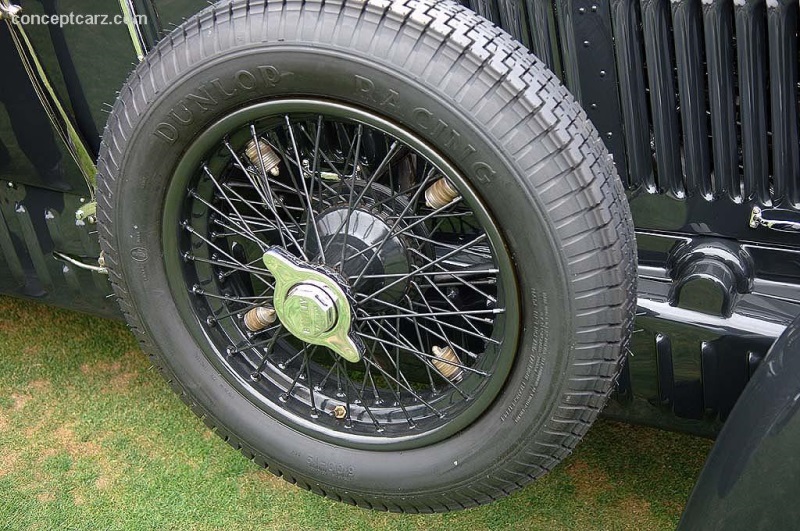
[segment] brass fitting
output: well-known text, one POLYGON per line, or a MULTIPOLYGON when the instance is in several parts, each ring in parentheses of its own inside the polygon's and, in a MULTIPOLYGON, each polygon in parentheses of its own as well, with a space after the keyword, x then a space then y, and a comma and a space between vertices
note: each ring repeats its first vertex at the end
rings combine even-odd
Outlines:
POLYGON ((333 414, 336 419, 342 419, 346 417, 347 411, 346 407, 342 405, 336 405, 333 410, 333 414))
POLYGON ((460 366, 461 362, 459 358, 452 348, 448 345, 443 348, 436 346, 432 346, 432 351, 435 358, 431 361, 440 374, 452 382, 459 382, 463 377, 463 372, 460 366))
POLYGON ((257 332, 266 328, 277 320, 276 311, 272 308, 260 306, 248 311, 244 316, 244 323, 247 329, 252 332, 257 332))
POLYGON ((426 205, 433 209, 437 209, 443 207, 455 199, 460 195, 448 179, 442 177, 432 184, 425 192, 425 197, 426 205))
POLYGON ((264 170, 274 176, 279 176, 279 170, 280 158, 267 142, 260 138, 257 143, 253 139, 248 143, 246 147, 245 153, 248 158, 259 171, 263 167, 264 170))

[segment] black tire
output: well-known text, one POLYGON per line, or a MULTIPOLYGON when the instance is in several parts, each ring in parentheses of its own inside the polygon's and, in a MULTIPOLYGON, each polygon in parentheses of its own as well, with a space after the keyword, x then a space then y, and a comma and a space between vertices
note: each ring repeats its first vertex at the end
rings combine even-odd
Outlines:
POLYGON ((450 1, 336 2, 235 0, 212 5, 174 31, 137 67, 121 91, 105 130, 99 162, 98 211, 101 244, 119 303, 134 334, 176 392, 217 433, 246 456, 299 486, 341 501, 375 509, 410 512, 448 511, 490 502, 512 492, 551 469, 574 448, 604 406, 627 349, 635 307, 636 254, 632 223, 623 190, 606 150, 582 109, 544 66, 501 29, 450 1), (253 103, 300 96, 340 102, 379 116, 419 136, 454 166, 490 212, 513 262, 520 326, 508 377, 469 425, 443 439, 405 450, 364 448, 315 437, 259 407, 221 371, 211 348, 192 335, 175 299, 180 279, 171 278, 166 264, 178 251, 163 239, 167 192, 185 151, 211 124, 253 103))

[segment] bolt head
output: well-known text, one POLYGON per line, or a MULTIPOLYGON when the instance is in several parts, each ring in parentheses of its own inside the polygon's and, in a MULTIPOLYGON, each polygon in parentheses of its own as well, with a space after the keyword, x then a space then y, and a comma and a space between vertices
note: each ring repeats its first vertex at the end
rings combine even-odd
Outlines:
POLYGON ((342 419, 346 417, 347 411, 346 407, 342 405, 337 405, 333 410, 333 414, 335 418, 340 419, 342 419))

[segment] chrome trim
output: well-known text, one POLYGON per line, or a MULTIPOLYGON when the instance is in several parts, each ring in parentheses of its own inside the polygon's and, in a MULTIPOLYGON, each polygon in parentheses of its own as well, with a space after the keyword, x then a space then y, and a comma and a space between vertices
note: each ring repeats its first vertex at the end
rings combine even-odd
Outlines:
POLYGON ((658 319, 667 322, 673 322, 706 329, 714 332, 721 336, 728 335, 742 335, 747 334, 760 337, 776 338, 782 334, 787 325, 783 323, 770 322, 760 317, 753 317, 735 312, 729 317, 711 315, 696 311, 673 306, 668 302, 654 300, 640 293, 637 299, 637 318, 648 317, 658 319))
POLYGON ((800 232, 800 220, 796 212, 783 209, 762 209, 755 206, 752 210, 749 222, 751 228, 765 227, 773 230, 785 232, 800 232), (771 217, 777 215, 786 218, 795 218, 794 220, 790 219, 780 219, 771 217))
POLYGON ((273 303, 276 312, 284 327, 297 338, 308 343, 327 347, 346 360, 354 363, 360 361, 365 348, 360 338, 351 331, 352 309, 347 295, 340 284, 328 275, 308 264, 302 263, 284 249, 273 246, 264 253, 263 262, 275 279, 273 303))
POLYGON ((108 275, 108 269, 104 266, 100 265, 94 266, 96 265, 87 264, 77 259, 63 253, 57 251, 53 251, 53 257, 57 260, 69 263, 79 268, 91 271, 99 274, 108 275))
POLYGON ((21 6, 7 2, 0 2, 0 20, 12 19, 22 10, 21 6))

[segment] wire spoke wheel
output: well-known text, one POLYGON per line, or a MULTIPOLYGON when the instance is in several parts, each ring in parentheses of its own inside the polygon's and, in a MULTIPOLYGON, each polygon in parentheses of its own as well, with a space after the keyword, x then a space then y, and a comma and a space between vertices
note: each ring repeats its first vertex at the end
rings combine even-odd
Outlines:
POLYGON ((98 164, 98 228, 110 279, 130 328, 174 390, 211 429, 244 455, 295 484, 338 500, 382 510, 425 512, 461 509, 500 498, 550 470, 575 446, 604 406, 628 347, 636 302, 636 246, 624 190, 597 132, 556 76, 500 30, 451 0, 284 2, 232 0, 212 5, 162 40, 130 77, 110 115, 98 164))
POLYGON ((172 261, 186 284, 178 288, 190 295, 186 311, 193 313, 197 336, 206 338, 229 375, 252 399, 301 429, 320 433, 326 438, 351 445, 393 444, 408 447, 437 440, 468 424, 503 383, 516 345, 516 287, 508 254, 486 208, 457 173, 419 139, 380 118, 350 107, 314 100, 285 100, 251 108, 217 124, 189 151, 170 193, 183 192, 184 198, 165 212, 165 231, 176 236, 178 252, 172 261), (349 361, 327 346, 308 342, 290 331, 274 309, 276 280, 262 259, 266 251, 276 247, 305 266, 329 276, 343 287, 351 313, 350 331, 364 349, 359 361, 349 361))

